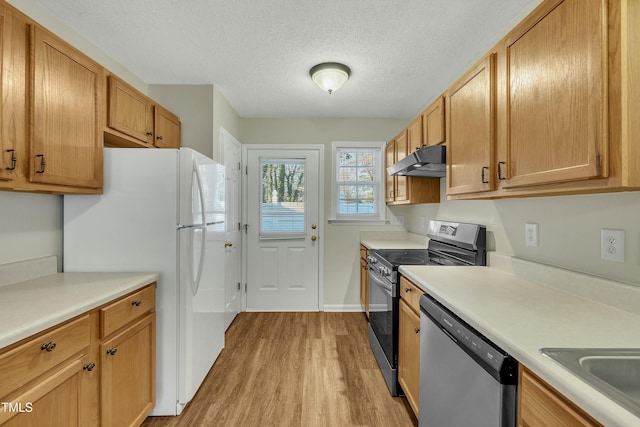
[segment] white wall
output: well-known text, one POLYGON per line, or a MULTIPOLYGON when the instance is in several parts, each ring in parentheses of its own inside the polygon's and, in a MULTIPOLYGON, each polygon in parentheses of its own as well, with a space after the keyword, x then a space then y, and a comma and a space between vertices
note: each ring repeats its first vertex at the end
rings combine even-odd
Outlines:
POLYGON ((53 195, 4 192, 0 192, 0 264, 53 255, 58 256, 58 269, 61 270, 62 260, 62 197, 53 195))
MULTIPOLYGON (((324 201, 325 205, 325 219, 329 217, 331 206, 330 202, 332 141, 388 141, 406 126, 407 120, 327 119, 254 119, 242 118, 240 130, 240 142, 250 144, 325 144, 325 173, 324 177, 325 187, 324 201)), ((324 221, 324 305, 334 308, 343 307, 350 309, 359 308, 359 277, 360 273, 359 254, 359 244, 360 232, 366 230, 405 230, 401 226, 359 226, 331 225, 324 221)))
MULTIPOLYGON (((612 279, 640 285, 640 192, 621 193, 470 201, 448 201, 443 197, 440 205, 420 205, 391 208, 394 213, 405 216, 405 223, 409 231, 424 234, 424 230, 421 226, 421 217, 480 223, 487 225, 490 249, 527 259, 612 279), (600 232, 601 228, 625 229, 625 263, 620 263, 600 260, 600 232), (524 226, 527 222, 539 224, 539 244, 537 248, 525 247, 524 226)), ((441 194, 445 195, 445 180, 441 179, 441 194)))

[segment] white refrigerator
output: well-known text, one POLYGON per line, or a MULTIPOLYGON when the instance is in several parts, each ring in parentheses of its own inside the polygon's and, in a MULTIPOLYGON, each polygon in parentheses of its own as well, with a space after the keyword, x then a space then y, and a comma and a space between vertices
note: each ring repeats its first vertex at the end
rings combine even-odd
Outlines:
POLYGON ((64 196, 63 271, 96 271, 159 272, 156 299, 157 336, 156 379, 156 405, 150 415, 178 415, 194 395, 224 346, 225 314, 225 193, 224 167, 192 149, 158 149, 104 148, 104 195, 64 196))

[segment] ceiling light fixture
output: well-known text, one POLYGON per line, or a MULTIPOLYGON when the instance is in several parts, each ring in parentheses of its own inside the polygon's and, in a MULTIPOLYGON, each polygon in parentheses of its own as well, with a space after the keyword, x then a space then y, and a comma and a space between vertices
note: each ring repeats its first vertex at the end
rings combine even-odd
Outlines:
POLYGON ((309 73, 312 79, 322 90, 326 91, 330 94, 339 89, 348 79, 351 72, 350 68, 343 64, 332 62, 327 62, 316 65, 310 69, 309 73))

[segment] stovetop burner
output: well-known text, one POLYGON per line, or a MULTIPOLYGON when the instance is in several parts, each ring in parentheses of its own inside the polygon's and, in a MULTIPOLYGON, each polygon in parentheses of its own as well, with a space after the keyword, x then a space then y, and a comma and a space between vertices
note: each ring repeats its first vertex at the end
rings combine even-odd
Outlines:
POLYGON ((398 265, 423 265, 428 263, 428 253, 426 249, 411 249, 407 250, 403 249, 386 249, 384 250, 376 250, 377 254, 390 264, 397 266, 398 265))

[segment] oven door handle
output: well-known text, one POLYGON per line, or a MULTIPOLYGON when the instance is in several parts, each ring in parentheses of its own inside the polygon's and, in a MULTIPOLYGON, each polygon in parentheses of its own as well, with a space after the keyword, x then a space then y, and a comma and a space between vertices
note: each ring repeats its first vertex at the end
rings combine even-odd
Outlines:
POLYGON ((369 279, 374 282, 374 284, 381 288, 387 293, 390 295, 392 295, 393 290, 392 286, 387 284, 381 279, 374 274, 370 272, 369 275, 369 279))

